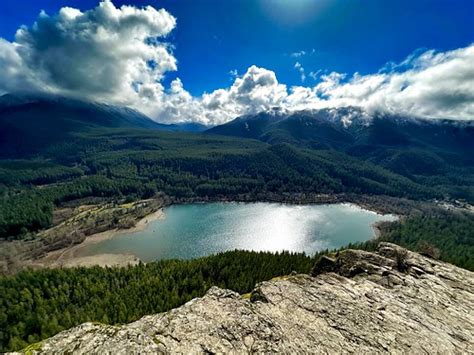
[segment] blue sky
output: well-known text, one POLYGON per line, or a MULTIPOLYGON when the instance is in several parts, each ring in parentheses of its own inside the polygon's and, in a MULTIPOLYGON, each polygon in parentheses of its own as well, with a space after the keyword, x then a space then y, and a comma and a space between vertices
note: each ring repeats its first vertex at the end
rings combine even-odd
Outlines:
POLYGON ((289 110, 316 109, 328 107, 359 106, 369 113, 378 111, 429 118, 474 119, 474 0, 172 0, 2 0, 0 4, 0 93, 29 90, 47 92, 133 107, 162 122, 196 121, 208 124, 219 124, 241 115, 279 107, 289 110), (27 26, 15 37, 15 32, 23 25, 27 26), (43 9, 47 15, 39 15, 43 9))
MULTIPOLYGON (((229 85, 230 79, 229 71, 236 69, 240 74, 253 64, 273 70, 281 82, 291 85, 301 84, 300 75, 294 67, 295 62, 299 61, 308 73, 317 70, 367 74, 376 72, 388 61, 400 62, 411 53, 420 48, 433 49, 444 51, 469 45, 474 39, 474 1, 452 0, 285 0, 205 0, 201 1, 193 0, 115 0, 114 5, 133 4, 138 6, 151 5, 157 8, 164 8, 177 18, 177 26, 170 35, 170 41, 176 46, 175 55, 178 61, 178 72, 167 75, 167 81, 179 76, 193 96, 229 85), (314 54, 301 57, 296 60, 288 54, 303 51, 311 53, 314 48, 314 54)), ((97 5, 98 1, 86 0, 22 0, 20 6, 18 1, 4 0, 0 4, 0 37, 12 40, 16 30, 21 24, 31 25, 42 9, 53 15, 64 5, 86 10, 97 5)), ((305 80, 309 83, 314 79, 309 77, 305 80)))

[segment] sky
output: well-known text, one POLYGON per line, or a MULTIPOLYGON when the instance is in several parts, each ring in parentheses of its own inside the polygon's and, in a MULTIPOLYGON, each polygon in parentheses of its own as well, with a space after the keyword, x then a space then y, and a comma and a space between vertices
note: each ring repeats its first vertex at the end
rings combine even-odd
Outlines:
POLYGON ((474 119, 474 0, 252 0, 24 0, 20 1, 4 0, 0 4, 0 93, 19 91, 43 91, 133 107, 162 122, 196 121, 208 124, 220 124, 238 116, 278 107, 289 110, 314 109, 352 105, 361 107, 370 112, 385 112, 432 118, 474 119))

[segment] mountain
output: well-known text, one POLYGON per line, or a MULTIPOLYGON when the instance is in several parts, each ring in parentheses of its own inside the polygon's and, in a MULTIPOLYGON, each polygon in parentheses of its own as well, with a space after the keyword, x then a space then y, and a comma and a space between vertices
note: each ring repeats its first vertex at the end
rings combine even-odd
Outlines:
POLYGON ((225 124, 208 129, 206 133, 258 139, 270 143, 290 143, 315 148, 339 149, 356 146, 367 145, 378 145, 399 147, 418 146, 437 146, 463 150, 474 148, 474 121, 431 120, 380 114, 370 115, 358 108, 350 107, 343 108, 314 110, 289 113, 262 112, 255 115, 242 116, 225 124))
POLYGON ((180 123, 164 125, 162 124, 164 130, 175 132, 187 132, 196 133, 203 132, 209 129, 209 127, 205 125, 199 123, 193 122, 183 122, 185 123, 180 123))
POLYGON ((205 132, 209 134, 215 134, 248 138, 265 140, 264 134, 270 131, 275 127, 278 127, 278 123, 287 119, 289 116, 271 112, 262 112, 255 115, 248 115, 239 117, 225 124, 213 127, 205 132))
POLYGON ((337 150, 372 162, 402 174, 429 174, 438 172, 451 166, 474 166, 474 121, 430 120, 381 114, 369 115, 360 109, 351 107, 332 109, 326 109, 288 113, 263 112, 255 115, 243 116, 225 124, 211 128, 205 133, 258 139, 271 144, 287 143, 304 148, 337 150))
POLYGON ((334 258, 322 257, 312 270, 312 275, 293 275, 281 277, 258 284, 250 294, 242 296, 233 291, 212 287, 204 297, 194 299, 184 305, 169 312, 146 316, 131 324, 113 326, 99 323, 83 323, 23 350, 38 353, 160 353, 238 353, 242 352, 275 353, 470 353, 473 349, 474 320, 467 315, 474 313, 474 273, 412 252, 390 243, 380 243, 376 253, 359 250, 343 250, 334 258))
POLYGON ((189 123, 169 125, 157 123, 145 115, 130 108, 91 102, 51 95, 17 93, 0 96, 0 156, 8 157, 17 156, 38 152, 43 148, 67 139, 76 134, 88 132, 95 129, 125 128, 161 130, 168 131, 197 131, 205 129, 201 125, 189 123))

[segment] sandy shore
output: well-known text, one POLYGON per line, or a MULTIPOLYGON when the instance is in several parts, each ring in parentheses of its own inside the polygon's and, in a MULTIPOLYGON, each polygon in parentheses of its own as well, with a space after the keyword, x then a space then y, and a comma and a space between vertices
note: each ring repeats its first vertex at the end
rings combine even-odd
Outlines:
POLYGON ((164 218, 164 213, 161 208, 155 212, 146 216, 137 222, 134 227, 127 229, 114 229, 88 236, 82 243, 63 249, 51 252, 46 256, 36 261, 32 262, 31 266, 36 267, 63 267, 86 266, 92 266, 96 265, 103 266, 116 266, 135 265, 140 262, 139 258, 132 254, 100 254, 89 256, 85 256, 81 255, 84 249, 90 246, 115 237, 121 234, 138 232, 144 230, 148 225, 152 221, 164 218))
POLYGON ((126 233, 141 231, 145 229, 148 225, 152 221, 165 218, 165 215, 162 208, 146 216, 137 222, 134 227, 124 230, 120 230, 117 232, 128 232, 126 233))

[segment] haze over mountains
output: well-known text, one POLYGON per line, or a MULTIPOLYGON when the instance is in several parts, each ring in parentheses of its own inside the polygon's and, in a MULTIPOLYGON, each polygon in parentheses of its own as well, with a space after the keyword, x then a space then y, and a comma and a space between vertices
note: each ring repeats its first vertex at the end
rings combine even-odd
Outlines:
POLYGON ((225 124, 211 128, 206 133, 218 134, 257 139, 270 143, 285 142, 320 149, 336 149, 345 148, 356 145, 368 145, 419 146, 449 146, 456 150, 473 149, 474 121, 431 120, 383 114, 370 115, 359 108, 353 107, 343 107, 330 109, 310 110, 295 112, 268 111, 253 115, 242 116, 225 124))

